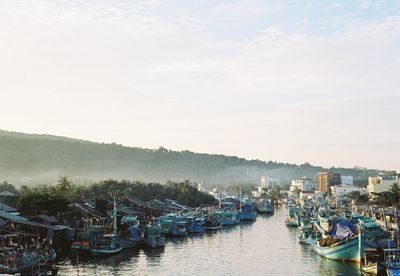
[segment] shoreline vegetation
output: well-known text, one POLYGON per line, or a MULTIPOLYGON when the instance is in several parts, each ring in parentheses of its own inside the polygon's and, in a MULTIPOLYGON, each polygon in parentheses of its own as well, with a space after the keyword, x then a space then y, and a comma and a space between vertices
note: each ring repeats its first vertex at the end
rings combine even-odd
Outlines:
POLYGON ((79 185, 75 184, 65 176, 59 178, 58 183, 54 185, 43 185, 29 186, 23 185, 18 188, 6 181, 0 184, 0 192, 9 192, 15 195, 3 197, 2 203, 14 205, 22 213, 26 214, 34 212, 39 213, 45 212, 55 214, 66 211, 68 204, 85 199, 99 199, 110 200, 114 196, 121 200, 133 197, 143 201, 149 201, 155 199, 163 201, 167 199, 175 200, 190 207, 195 207, 203 205, 208 205, 217 204, 215 198, 211 195, 205 192, 198 191, 197 184, 186 180, 179 182, 168 181, 164 184, 156 183, 146 183, 136 180, 131 181, 127 180, 117 180, 111 179, 100 181, 90 185, 79 185))

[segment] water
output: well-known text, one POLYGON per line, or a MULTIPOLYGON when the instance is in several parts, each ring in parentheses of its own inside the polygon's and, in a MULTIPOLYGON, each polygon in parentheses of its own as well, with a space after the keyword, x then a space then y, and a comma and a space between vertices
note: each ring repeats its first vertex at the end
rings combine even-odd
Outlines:
POLYGON ((224 228, 219 231, 201 236, 167 240, 165 249, 159 250, 128 250, 118 255, 103 259, 87 260, 79 259, 79 266, 76 259, 66 258, 58 264, 60 275, 360 275, 357 265, 349 263, 328 260, 316 255, 309 247, 298 243, 297 228, 288 228, 284 224, 287 212, 285 207, 277 209, 273 216, 258 216, 257 222, 244 224, 230 228, 224 228))

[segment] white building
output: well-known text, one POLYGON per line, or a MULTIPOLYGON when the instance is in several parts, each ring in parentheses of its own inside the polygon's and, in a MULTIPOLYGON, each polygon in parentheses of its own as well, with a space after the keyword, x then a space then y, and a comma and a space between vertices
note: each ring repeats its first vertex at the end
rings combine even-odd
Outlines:
POLYGON ((304 177, 302 179, 292 180, 290 188, 290 191, 294 192, 297 189, 303 192, 314 192, 316 189, 316 182, 310 178, 304 177))
POLYGON ((331 189, 332 195, 341 196, 346 195, 352 192, 357 191, 361 193, 362 194, 368 194, 368 189, 366 188, 361 188, 357 186, 347 185, 338 185, 334 186, 331 186, 331 189))
POLYGON ((252 193, 253 197, 258 198, 260 198, 262 194, 264 191, 263 192, 262 187, 257 187, 257 191, 252 191, 252 193))
POLYGON ((341 176, 341 183, 342 185, 346 185, 350 186, 353 185, 353 176, 341 176))
POLYGON ((390 190, 391 186, 395 183, 399 183, 400 179, 398 174, 396 175, 382 175, 375 177, 369 177, 368 180, 368 189, 370 196, 374 191, 374 193, 378 193, 390 190))
POLYGON ((261 182, 260 184, 261 188, 269 188, 274 187, 280 185, 280 177, 278 176, 273 176, 269 175, 271 176, 261 176, 261 182))

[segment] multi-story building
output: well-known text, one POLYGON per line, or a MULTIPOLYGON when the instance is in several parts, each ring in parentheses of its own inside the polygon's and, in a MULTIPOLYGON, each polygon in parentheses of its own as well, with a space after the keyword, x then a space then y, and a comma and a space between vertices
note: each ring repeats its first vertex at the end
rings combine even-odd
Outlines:
POLYGON ((269 175, 271 176, 261 176, 261 182, 260 184, 261 188, 269 188, 277 186, 279 186, 280 182, 280 178, 279 176, 275 176, 269 175))
POLYGON ((297 189, 303 192, 314 192, 316 189, 316 185, 315 181, 309 178, 305 177, 301 178, 303 179, 292 180, 290 188, 290 191, 294 191, 297 189))
POLYGON ((368 189, 366 188, 361 188, 357 186, 349 185, 334 185, 336 186, 331 186, 331 191, 332 195, 341 196, 349 194, 356 191, 360 192, 362 194, 368 194, 368 189))
POLYGON ((378 193, 390 190, 391 186, 395 183, 398 183, 400 186, 400 179, 399 174, 395 174, 397 175, 381 175, 374 177, 369 177, 368 182, 368 189, 369 195, 372 195, 372 193, 378 193))
POLYGON ((353 180, 353 176, 341 176, 341 184, 343 185, 352 186, 354 184, 353 180))
POLYGON ((328 172, 321 172, 316 175, 317 183, 317 191, 328 192, 330 191, 330 187, 336 185, 340 185, 341 183, 341 177, 340 173, 328 172))

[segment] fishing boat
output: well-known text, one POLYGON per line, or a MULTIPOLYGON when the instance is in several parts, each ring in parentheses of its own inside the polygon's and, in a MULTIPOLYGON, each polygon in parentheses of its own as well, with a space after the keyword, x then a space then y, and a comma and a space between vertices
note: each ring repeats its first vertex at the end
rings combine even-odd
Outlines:
POLYGON ((188 224, 187 222, 189 234, 190 233, 195 234, 203 234, 205 231, 204 227, 205 221, 206 220, 202 217, 197 217, 197 218, 193 216, 188 216, 187 218, 188 224))
POLYGON ((8 235, 2 235, 0 239, 1 240, 0 253, 0 274, 9 274, 30 275, 32 270, 35 269, 41 265, 47 264, 55 260, 57 254, 53 248, 46 241, 42 243, 32 238, 26 239, 25 235, 19 234, 12 234, 8 235))
POLYGON ((296 215, 295 217, 287 218, 286 217, 285 224, 286 226, 290 226, 297 227, 299 226, 299 219, 296 215))
POLYGON ((205 220, 204 229, 209 231, 216 230, 220 229, 222 227, 221 222, 221 213, 219 212, 210 212, 205 216, 205 220))
POLYGON ((400 250, 396 248, 386 248, 388 249, 383 249, 384 261, 383 263, 386 270, 387 275, 390 276, 395 276, 400 275, 400 250))
POLYGON ((120 252, 124 248, 119 244, 118 240, 117 231, 117 209, 115 199, 114 197, 114 209, 113 216, 114 222, 113 233, 105 235, 99 240, 94 244, 90 250, 92 256, 103 256, 112 255, 120 252))
POLYGON ((224 226, 232 226, 237 224, 240 222, 239 213, 234 209, 230 210, 230 209, 226 210, 223 210, 221 213, 221 225, 224 226))
POLYGON ((373 245, 364 238, 359 229, 359 234, 356 234, 357 231, 355 227, 351 222, 347 221, 337 221, 330 232, 328 237, 319 239, 320 240, 314 240, 310 243, 314 251, 318 254, 329 259, 345 261, 356 262, 360 262, 363 255, 363 247, 373 247, 373 245))
POLYGON ((361 269, 364 273, 368 274, 377 275, 379 271, 380 272, 382 267, 379 263, 379 254, 376 248, 367 248, 365 249, 364 250, 364 254, 361 263, 361 269))
POLYGON ((89 225, 88 227, 83 230, 83 232, 78 235, 78 240, 73 242, 71 246, 72 253, 77 255, 78 254, 90 254, 90 251, 93 245, 100 239, 103 234, 103 227, 96 225, 89 225))
POLYGON ((164 247, 165 245, 165 238, 161 230, 161 229, 160 225, 156 222, 151 223, 153 224, 148 225, 145 232, 145 236, 144 245, 147 247, 151 248, 155 248, 164 247))
POLYGON ((383 229, 382 228, 376 221, 371 218, 367 217, 359 216, 357 219, 358 223, 357 224, 358 228, 362 230, 364 237, 369 241, 373 243, 376 247, 380 248, 384 248, 388 245, 387 244, 392 242, 392 237, 390 232, 383 229))
POLYGON ((247 200, 242 203, 242 205, 241 210, 239 214, 239 217, 240 221, 255 221, 257 217, 257 214, 254 207, 252 202, 249 200, 247 200))
POLYGON ((128 216, 123 216, 121 220, 121 229, 118 234, 118 241, 119 243, 124 249, 137 247, 138 246, 142 243, 144 239, 143 234, 143 230, 141 226, 140 227, 140 222, 137 215, 126 215, 128 216))
POLYGON ((188 231, 187 223, 187 219, 186 217, 171 213, 164 216, 160 218, 161 229, 164 234, 166 235, 179 236, 183 236, 187 235, 188 231))
POLYGON ((188 231, 187 222, 186 220, 177 220, 173 225, 172 231, 172 235, 175 236, 183 236, 187 235, 188 231))
POLYGON ((123 247, 119 245, 117 237, 113 232, 113 234, 105 235, 104 234, 103 238, 96 242, 96 244, 92 247, 90 251, 93 256, 103 256, 112 255, 118 253, 122 251, 123 247))
POLYGON ((285 221, 285 225, 288 226, 298 227, 300 224, 300 219, 299 217, 297 208, 293 207, 288 207, 288 216, 285 221))
POLYGON ((273 214, 274 212, 274 208, 270 201, 266 199, 257 204, 257 212, 263 214, 273 214))

